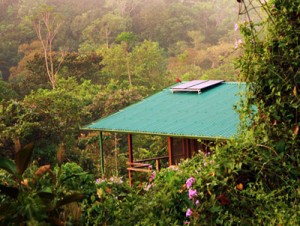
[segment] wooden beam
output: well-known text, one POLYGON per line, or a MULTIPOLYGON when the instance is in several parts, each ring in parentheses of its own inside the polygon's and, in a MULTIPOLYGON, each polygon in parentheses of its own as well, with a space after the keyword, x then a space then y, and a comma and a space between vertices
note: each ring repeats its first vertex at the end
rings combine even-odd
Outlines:
POLYGON ((172 148, 172 139, 173 141, 172 137, 168 137, 167 140, 168 138, 168 150, 169 162, 169 166, 173 165, 173 161, 172 148))
POLYGON ((149 173, 153 172, 149 169, 147 169, 132 167, 127 168, 128 171, 132 171, 145 172, 149 173))

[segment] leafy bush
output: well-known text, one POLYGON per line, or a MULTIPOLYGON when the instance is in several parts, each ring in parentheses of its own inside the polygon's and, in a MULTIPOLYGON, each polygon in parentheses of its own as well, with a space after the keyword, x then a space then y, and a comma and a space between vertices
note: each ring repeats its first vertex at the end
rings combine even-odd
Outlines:
MULTIPOLYGON (((0 178, 0 210, 0 225, 26 224, 31 225, 60 225, 68 223, 78 223, 80 218, 80 206, 75 203, 82 200, 87 195, 95 190, 95 186, 93 182, 93 177, 85 173, 79 166, 74 163, 68 163, 63 165, 57 166, 52 169, 50 165, 44 165, 40 167, 33 164, 28 168, 33 149, 33 145, 31 144, 17 151, 14 162, 8 159, 0 157, 0 168, 6 171, 1 171, 0 178)), ((61 164, 61 158, 58 158, 58 163, 61 164)))

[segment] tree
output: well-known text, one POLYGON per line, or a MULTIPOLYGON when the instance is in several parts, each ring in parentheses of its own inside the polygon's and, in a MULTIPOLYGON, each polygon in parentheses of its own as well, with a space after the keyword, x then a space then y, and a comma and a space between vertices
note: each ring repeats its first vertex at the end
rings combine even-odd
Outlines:
POLYGON ((130 16, 141 3, 142 5, 142 0, 106 0, 105 3, 105 7, 109 8, 115 11, 115 13, 116 13, 121 16, 124 17, 130 16))
POLYGON ((23 42, 27 40, 28 34, 24 32, 23 28, 20 24, 20 19, 18 16, 19 2, 14 0, 10 1, 6 0, 0 2, 0 31, 1 35, 0 40, 1 38, 0 47, 0 71, 2 71, 3 80, 7 80, 10 74, 9 72, 9 68, 17 64, 20 56, 18 54, 18 46, 23 42))
POLYGON ((165 76, 166 74, 166 61, 165 56, 163 50, 159 46, 157 42, 145 41, 133 47, 130 45, 134 37, 129 33, 122 33, 121 40, 125 40, 121 44, 113 45, 110 49, 105 48, 99 49, 99 54, 103 56, 103 59, 101 63, 103 66, 101 73, 105 76, 113 78, 117 80, 127 80, 129 85, 142 85, 149 88, 154 87, 157 89, 169 83, 165 76))
POLYGON ((12 143, 15 139, 19 139, 23 143, 35 141, 36 148, 39 149, 41 161, 51 161, 52 157, 49 153, 53 153, 53 148, 62 143, 66 144, 71 152, 76 144, 75 138, 79 135, 79 130, 80 122, 87 123, 89 114, 86 106, 90 105, 95 96, 99 91, 99 87, 93 84, 89 81, 84 81, 79 85, 74 78, 63 79, 59 78, 56 89, 40 89, 32 92, 21 101, 10 100, 1 104, 0 125, 0 147, 5 147, 12 143))
POLYGON ((114 41, 118 34, 129 29, 131 26, 131 22, 129 18, 128 17, 124 18, 119 15, 111 13, 107 13, 109 14, 106 14, 102 17, 97 19, 90 23, 90 24, 83 32, 83 37, 86 41, 81 45, 81 49, 83 49, 83 46, 87 44, 98 47, 99 46, 101 46, 101 44, 105 43, 106 47, 109 48, 111 43, 114 41))
POLYGON ((161 47, 160 49, 159 43, 145 40, 140 44, 134 47, 130 56, 130 63, 132 66, 132 73, 134 76, 135 84, 141 85, 147 87, 154 87, 158 90, 164 88, 170 84, 170 78, 166 76, 167 66, 166 58, 165 53, 161 47))
POLYGON ((57 76, 64 58, 64 54, 62 52, 62 57, 59 64, 56 68, 54 67, 53 56, 53 42, 55 37, 59 31, 62 24, 62 21, 58 14, 54 13, 54 8, 46 5, 41 5, 37 10, 31 19, 33 24, 34 29, 39 40, 41 42, 44 54, 44 58, 48 77, 50 81, 52 88, 55 89, 57 81, 57 76))
POLYGON ((8 83, 4 81, 0 78, 0 104, 2 100, 8 100, 13 99, 18 97, 17 93, 12 89, 11 84, 8 83))
POLYGON ((100 62, 103 67, 101 71, 101 76, 109 80, 114 79, 118 81, 128 81, 128 76, 126 66, 126 60, 124 52, 124 47, 121 45, 114 45, 109 48, 104 47, 97 49, 97 54, 101 55, 104 59, 100 62))
POLYGON ((131 70, 130 71, 129 55, 129 51, 131 44, 135 41, 137 37, 131 32, 124 32, 119 35, 118 36, 116 39, 117 42, 121 42, 124 46, 125 53, 126 57, 125 56, 126 61, 126 65, 128 77, 128 81, 130 86, 132 85, 131 70))
MULTIPOLYGON (((127 30, 130 26, 130 21, 128 18, 124 18, 120 16, 112 14, 105 14, 101 20, 101 32, 104 37, 105 37, 107 49, 109 46, 109 37, 113 31, 114 33, 127 30)), ((118 35, 117 38, 118 40, 118 35)))

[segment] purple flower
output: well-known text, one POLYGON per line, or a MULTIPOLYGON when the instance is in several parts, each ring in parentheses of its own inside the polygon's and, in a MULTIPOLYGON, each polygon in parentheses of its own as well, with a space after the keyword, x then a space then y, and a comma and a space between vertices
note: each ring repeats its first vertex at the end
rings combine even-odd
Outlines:
POLYGON ((238 24, 236 23, 235 22, 234 29, 236 32, 239 28, 238 24))
POLYGON ((200 204, 200 201, 198 200, 196 200, 195 204, 198 205, 200 204))
POLYGON ((186 212, 186 217, 188 217, 192 215, 193 213, 191 209, 189 207, 186 212))
POLYGON ((197 193, 196 189, 190 189, 189 192, 189 199, 193 199, 196 195, 197 197, 197 193))
POLYGON ((188 189, 189 188, 193 185, 194 182, 195 184, 195 178, 191 177, 186 181, 186 185, 188 189))
POLYGON ((150 179, 154 180, 152 179, 154 179, 156 175, 156 171, 153 171, 150 176, 150 179))

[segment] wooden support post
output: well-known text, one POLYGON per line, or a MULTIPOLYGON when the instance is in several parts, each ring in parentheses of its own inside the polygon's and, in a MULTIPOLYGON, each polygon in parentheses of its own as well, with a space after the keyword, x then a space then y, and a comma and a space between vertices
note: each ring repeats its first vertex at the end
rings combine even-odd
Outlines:
MULTIPOLYGON (((132 141, 132 134, 128 134, 128 158, 129 164, 133 163, 133 156, 132 141)), ((129 184, 131 187, 132 185, 132 177, 131 170, 128 170, 129 184)))
POLYGON ((103 144, 103 140, 102 131, 100 131, 99 135, 99 139, 100 155, 100 159, 101 175, 103 179, 104 177, 104 159, 103 144))
POLYGON ((156 170, 159 171, 160 171, 160 160, 158 159, 155 160, 156 170))
POLYGON ((132 183, 132 177, 131 170, 128 170, 129 184, 131 188, 133 184, 132 183))
POLYGON ((168 137, 168 152, 169 162, 169 166, 173 165, 173 161, 172 150, 172 137, 168 137))
POLYGON ((128 134, 128 157, 129 163, 132 163, 133 161, 133 156, 132 141, 132 134, 128 134))

